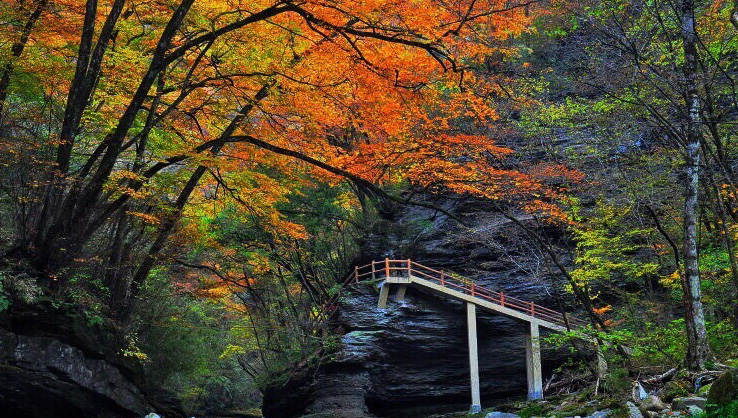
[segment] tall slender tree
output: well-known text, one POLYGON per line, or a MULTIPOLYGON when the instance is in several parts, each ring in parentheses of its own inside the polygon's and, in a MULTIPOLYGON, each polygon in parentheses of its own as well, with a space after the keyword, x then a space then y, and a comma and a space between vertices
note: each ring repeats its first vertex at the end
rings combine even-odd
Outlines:
POLYGON ((683 72, 684 76, 684 92, 686 113, 685 118, 686 161, 685 168, 686 174, 684 212, 684 265, 683 286, 687 333, 689 342, 686 361, 692 370, 704 370, 711 355, 708 343, 702 301, 699 265, 698 230, 701 141, 701 122, 698 69, 697 28, 694 0, 683 0, 681 11, 681 34, 684 56, 683 72))

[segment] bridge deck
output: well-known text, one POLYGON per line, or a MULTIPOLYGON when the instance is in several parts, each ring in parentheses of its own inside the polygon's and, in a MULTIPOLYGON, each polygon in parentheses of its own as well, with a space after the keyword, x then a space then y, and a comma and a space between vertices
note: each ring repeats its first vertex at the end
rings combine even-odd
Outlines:
POLYGON ((497 292, 477 284, 473 281, 461 276, 433 269, 414 262, 410 260, 392 260, 386 259, 381 262, 376 262, 360 267, 356 267, 351 279, 355 283, 368 280, 383 280, 389 284, 404 284, 424 289, 457 300, 471 303, 482 309, 524 321, 537 324, 543 327, 556 331, 564 331, 584 326, 586 322, 576 317, 546 308, 537 304, 512 297, 502 292, 497 292))

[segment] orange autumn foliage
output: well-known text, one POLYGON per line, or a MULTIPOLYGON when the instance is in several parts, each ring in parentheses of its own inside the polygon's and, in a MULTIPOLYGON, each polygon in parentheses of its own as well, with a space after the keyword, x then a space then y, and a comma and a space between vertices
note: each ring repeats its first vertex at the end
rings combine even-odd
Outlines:
MULTIPOLYGON (((0 5, 0 18, 17 23, 0 27, 0 61, 13 61, 16 80, 32 80, 42 100, 8 111, 6 117, 37 121, 50 127, 39 137, 25 142, 16 138, 0 138, 4 156, 29 152, 39 168, 34 191, 62 197, 69 211, 50 217, 54 223, 41 246, 50 254, 63 242, 78 242, 79 249, 121 213, 128 215, 123 221, 161 225, 161 237, 168 237, 173 219, 207 216, 235 203, 244 216, 257 218, 283 240, 306 239, 306 231, 285 219, 275 207, 298 185, 319 181, 339 182, 350 176, 378 187, 405 183, 434 192, 449 192, 517 202, 520 208, 545 214, 555 220, 565 219, 556 203, 568 186, 582 176, 561 166, 516 167, 503 163, 514 151, 495 144, 488 127, 499 120, 493 96, 500 94, 493 75, 481 76, 475 70, 517 54, 511 39, 531 30, 531 22, 547 10, 537 3, 512 3, 506 0, 412 1, 380 0, 285 1, 281 0, 147 1, 114 0, 98 4, 90 15, 90 1, 58 0, 48 4, 31 32, 24 54, 15 60, 7 54, 29 12, 28 3, 15 0, 0 5), (101 48, 99 72, 87 100, 74 104, 85 29, 92 29, 90 51, 93 55, 101 48), (57 120, 72 121, 66 137, 60 138, 57 120), (100 46, 107 22, 114 22, 109 42, 100 46), (65 109, 64 117, 48 114, 54 108, 65 109), (181 23, 175 23, 176 11, 184 13, 181 23), (198 187, 184 193, 192 180, 198 187)), ((41 260, 36 263, 53 269, 65 260, 41 260)), ((176 240, 202 233, 184 228, 176 240)), ((147 258, 154 261, 161 246, 154 246, 147 258)), ((51 202, 58 197, 40 197, 37 202, 51 202)), ((87 63, 92 72, 97 61, 87 63)))

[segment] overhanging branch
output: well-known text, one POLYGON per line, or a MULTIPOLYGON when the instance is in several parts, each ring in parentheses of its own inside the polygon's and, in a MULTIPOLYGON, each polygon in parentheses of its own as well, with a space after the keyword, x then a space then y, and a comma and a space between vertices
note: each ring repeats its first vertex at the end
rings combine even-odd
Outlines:
POLYGON ((390 194, 375 184, 346 170, 333 166, 297 151, 277 146, 249 135, 237 135, 229 137, 228 142, 238 142, 247 143, 272 152, 301 160, 331 173, 347 179, 376 197, 387 201, 391 201, 406 205, 425 207, 440 212, 463 225, 467 225, 460 217, 437 205, 427 202, 406 199, 390 194))

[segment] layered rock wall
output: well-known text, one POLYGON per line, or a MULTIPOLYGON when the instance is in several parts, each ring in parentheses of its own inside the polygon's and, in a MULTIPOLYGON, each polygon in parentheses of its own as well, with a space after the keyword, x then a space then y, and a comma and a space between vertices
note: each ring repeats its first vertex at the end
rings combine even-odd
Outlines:
MULTIPOLYGON (((318 416, 328 413, 343 417, 385 416, 390 417, 425 416, 448 409, 459 411, 469 407, 470 398, 466 322, 464 305, 410 288, 404 302, 390 301, 385 311, 376 308, 378 290, 362 284, 359 289, 342 301, 337 327, 344 331, 341 348, 328 363, 290 383, 290 389, 269 388, 264 399, 265 417, 318 416)), ((557 309, 572 301, 556 299, 557 276, 535 249, 526 247, 528 241, 514 225, 501 216, 487 211, 476 201, 450 208, 471 220, 472 227, 462 227, 429 211, 412 209, 392 223, 377 228, 381 231, 366 240, 363 261, 386 258, 411 258, 429 266, 443 268, 472 277, 485 286, 557 309)), ((478 312, 479 357, 482 403, 488 405, 502 398, 526 395, 524 325, 509 318, 478 312)), ((563 361, 564 355, 547 349, 543 344, 544 379, 551 375, 552 368, 563 361)), ((549 231, 554 239, 557 231, 549 231)))

